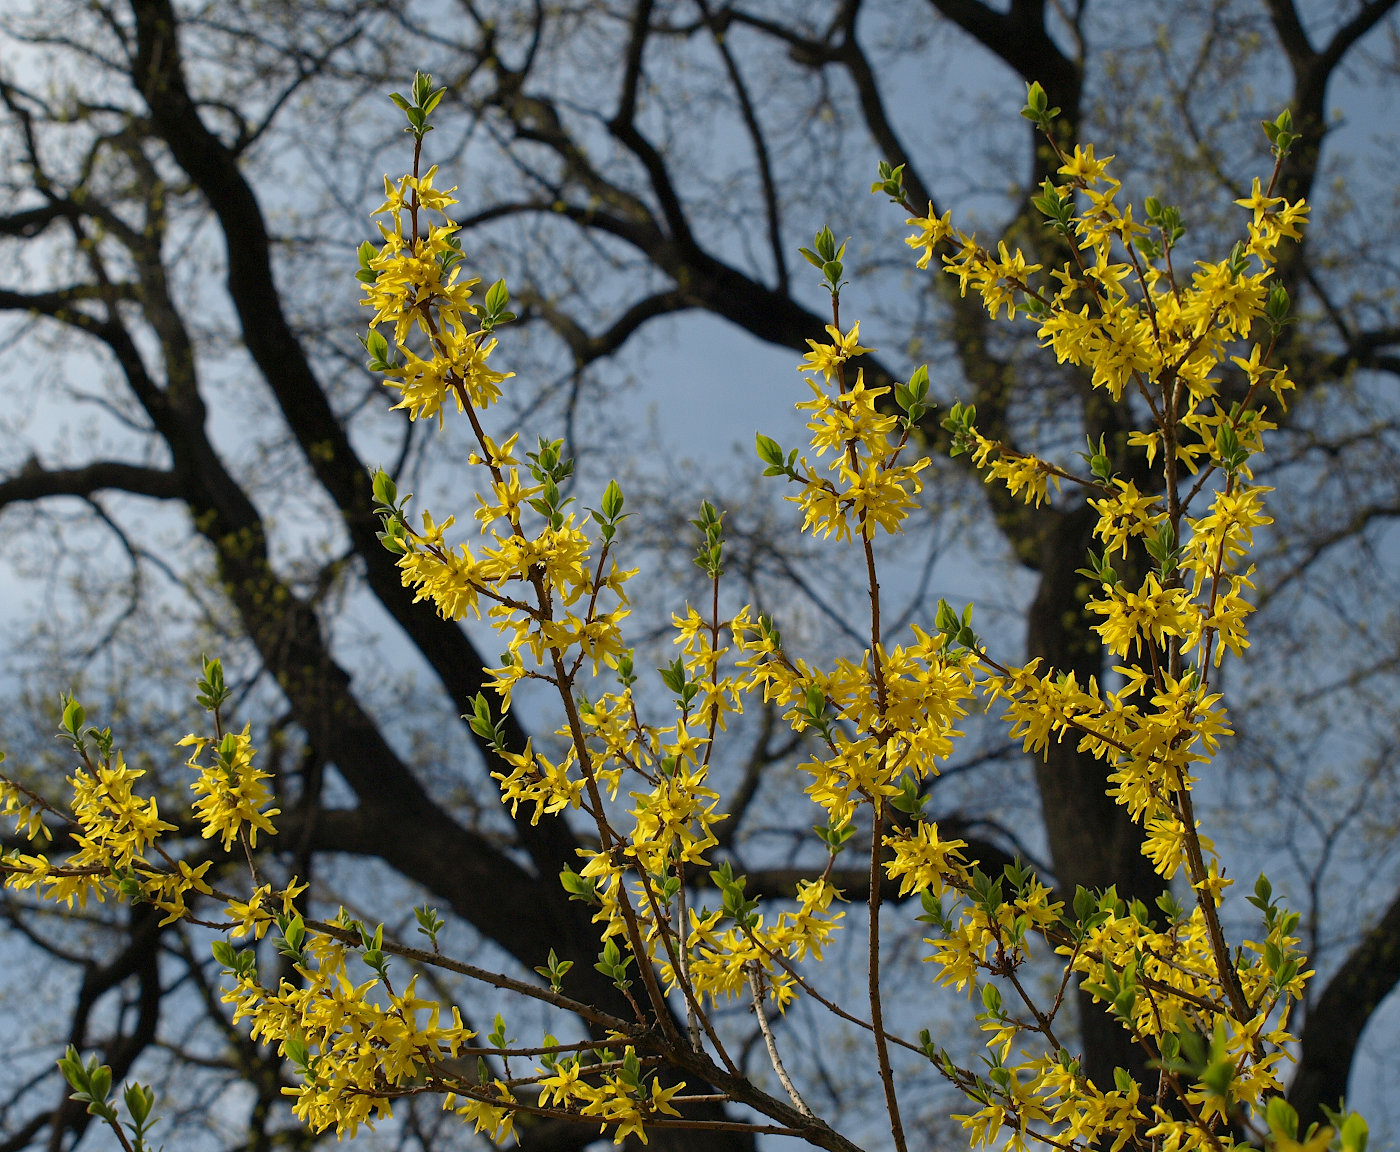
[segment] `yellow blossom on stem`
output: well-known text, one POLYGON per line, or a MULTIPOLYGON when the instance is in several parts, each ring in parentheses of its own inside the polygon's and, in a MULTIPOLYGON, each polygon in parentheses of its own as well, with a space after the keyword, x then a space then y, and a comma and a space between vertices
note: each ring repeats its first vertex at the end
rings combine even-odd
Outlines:
POLYGON ((919 269, 926 269, 937 246, 952 236, 954 231, 950 222, 951 212, 945 212, 941 218, 936 215, 931 201, 928 206, 928 213, 926 217, 911 217, 906 219, 905 223, 918 229, 915 235, 908 237, 905 242, 908 246, 921 252, 916 264, 919 269))
POLYGON ((826 330, 832 342, 825 344, 809 339, 810 352, 804 356, 804 362, 800 369, 818 373, 828 382, 834 380, 840 367, 850 359, 873 350, 859 345, 859 323, 855 323, 849 332, 843 334, 833 325, 827 325, 826 330))
POLYGON ((183 738, 177 745, 194 747, 187 765, 199 775, 190 787, 199 798, 193 807, 203 826, 202 834, 206 839, 219 835, 226 850, 242 835, 246 835, 249 847, 256 847, 259 831, 276 834, 271 818, 279 814, 280 809, 267 807, 273 797, 264 782, 272 776, 252 767, 253 750, 249 725, 239 733, 228 733, 217 743, 208 738, 192 735, 183 738), (198 759, 212 745, 214 752, 214 762, 203 766, 198 759))

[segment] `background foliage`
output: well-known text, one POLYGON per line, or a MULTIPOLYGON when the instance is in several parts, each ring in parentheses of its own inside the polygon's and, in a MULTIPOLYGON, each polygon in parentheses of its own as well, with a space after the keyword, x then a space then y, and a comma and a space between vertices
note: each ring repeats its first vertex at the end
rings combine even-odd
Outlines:
MULTIPOLYGON (((822 297, 794 271, 795 248, 821 222, 854 237, 851 295, 877 345, 931 361, 940 398, 973 400, 988 434, 1055 457, 1103 435, 1116 457, 1125 429, 1047 355, 988 326, 977 302, 906 280, 883 262, 899 223, 866 194, 876 158, 905 164, 908 193, 1034 246, 1024 209, 1048 162, 1011 124, 1027 79, 1040 80, 1073 135, 1119 149, 1132 192, 1152 190, 1186 209, 1188 251, 1211 252, 1229 204, 1265 164, 1257 120, 1288 103, 1302 136, 1280 190, 1316 203, 1313 231, 1282 274, 1304 319, 1285 354, 1302 391, 1271 474, 1283 512, 1262 576, 1262 676, 1241 686, 1255 705, 1217 802, 1239 827, 1240 872, 1265 862, 1304 917, 1316 966, 1293 1097, 1303 1115, 1343 1092, 1361 1031, 1400 976, 1400 909, 1393 858, 1396 634, 1389 526, 1396 512, 1393 158, 1367 131, 1396 86, 1394 4, 1184 3, 1161 28, 1134 5, 942 2, 807 4, 213 4, 130 3, 41 4, 6 16, 2 306, 11 314, 4 503, 12 560, 39 582, 37 621, 19 620, 8 684, 18 704, 4 725, 11 760, 52 772, 52 685, 68 678, 98 699, 151 769, 176 788, 184 687, 202 649, 234 652, 242 710, 275 718, 260 735, 281 796, 283 839, 268 865, 314 878, 313 898, 386 914, 407 883, 452 911, 459 945, 530 967, 562 940, 591 966, 595 931, 554 882, 578 840, 565 824, 507 823, 495 807, 485 755, 459 721, 484 665, 470 635, 414 609, 377 541, 366 464, 383 463, 422 494, 452 489, 454 444, 386 418, 362 359, 349 267, 382 172, 402 169, 403 139, 380 105, 409 60, 449 82, 434 143, 461 180, 470 265, 507 274, 533 341, 516 362, 526 423, 565 424, 584 475, 612 472, 622 445, 646 441, 625 377, 663 372, 660 352, 635 349, 672 316, 706 313, 785 351, 770 362, 739 341, 715 376, 763 372, 772 390, 796 389, 790 355, 822 332, 822 297), (1259 843, 1286 845, 1287 860, 1259 861, 1259 843)), ((86 1121, 62 1096, 53 1058, 70 1041, 177 1090, 181 1122, 222 1146, 266 1147, 288 1122, 276 1103, 285 1068, 226 1028, 205 943, 144 916, 103 909, 63 923, 16 901, 5 906, 16 990, 48 997, 13 1062, 2 1147, 68 1140, 86 1121)), ((949 466, 933 481, 922 555, 908 560, 910 603, 967 587, 967 556, 1001 565, 976 581, 1001 591, 1005 634, 1062 669, 1097 673, 1102 654, 1081 646, 1089 519, 1066 506, 1043 524, 949 466)), ((1158 885, 1092 763, 1062 745, 1045 765, 1024 765, 989 732, 980 754, 946 776, 929 807, 991 870, 1022 850, 1068 891, 1082 883, 1151 898, 1158 885)), ((768 716, 753 724, 747 759, 724 766, 734 820, 725 848, 759 891, 782 894, 806 864, 789 847, 809 823, 790 770, 795 750, 768 716)), ((741 571, 756 602, 840 643, 852 601, 785 541, 780 512, 745 499, 741 571)), ((659 490, 648 523, 657 575, 688 579, 664 549, 703 486, 683 470, 638 464, 659 490)), ((807 1074, 856 1115, 869 1085, 845 1082, 813 1043, 807 1074)), ((1108 1032, 1084 1038, 1099 1071, 1134 1060, 1108 1032)), ((663 403, 703 413, 703 381, 663 403)), ((541 1146, 575 1146, 590 1133, 542 1132, 541 1146)), ((920 1003, 925 987, 914 971, 895 993, 920 1003)), ((866 363, 873 382, 909 367, 866 363)), ((435 1117, 409 1114, 424 1143, 435 1117)), ((507 736, 523 745, 528 706, 507 736)))

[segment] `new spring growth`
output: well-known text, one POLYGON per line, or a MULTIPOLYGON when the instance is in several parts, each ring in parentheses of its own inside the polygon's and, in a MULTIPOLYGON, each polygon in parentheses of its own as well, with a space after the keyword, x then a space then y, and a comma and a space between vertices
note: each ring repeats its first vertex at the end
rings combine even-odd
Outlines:
POLYGON ((1071 235, 1074 217, 1074 198, 1072 190, 1060 190, 1048 178, 1043 181, 1040 193, 1032 197, 1032 205, 1046 217, 1044 225, 1067 237, 1071 235))
POLYGON ((620 521, 630 515, 623 512, 624 496, 616 480, 610 480, 603 493, 598 510, 588 509, 590 517, 598 524, 603 542, 608 545, 614 540, 620 521))
POLYGON ((396 555, 404 555, 410 551, 411 545, 408 539, 405 510, 412 494, 399 498, 395 483, 383 469, 377 469, 372 475, 372 489, 375 502, 375 513, 379 517, 382 527, 376 535, 382 546, 396 555))
POLYGON ((95 1055, 83 1061, 77 1049, 70 1045, 58 1062, 59 1068, 73 1090, 68 1099, 85 1104, 87 1113, 103 1120, 115 1133, 123 1148, 129 1152, 151 1152, 145 1136, 157 1121, 152 1116, 155 1097, 150 1087, 133 1082, 126 1084, 121 1098, 130 1120, 125 1126, 132 1134, 128 1140, 116 1106, 111 1101, 112 1074, 110 1066, 100 1063, 95 1055))
POLYGON ((830 856, 834 857, 844 851, 849 841, 854 836, 856 828, 850 822, 838 825, 822 824, 813 826, 813 831, 821 842, 826 845, 830 856))
POLYGON ((688 710, 701 690, 701 684, 687 678, 687 672, 684 657, 678 657, 668 666, 657 670, 665 686, 677 697, 682 711, 688 710))
POLYGON ((1112 480, 1113 472, 1112 463, 1106 449, 1105 437, 1101 434, 1097 448, 1093 444, 1092 440, 1086 436, 1088 451, 1084 453, 1078 453, 1079 457, 1088 465, 1092 476, 1097 480, 1105 484, 1112 480))
POLYGON ((516 314, 508 310, 510 298, 505 280, 501 279, 493 283, 485 294, 483 307, 477 314, 482 332, 489 332, 516 319, 516 314))
POLYGON ((722 516, 709 501, 705 499, 702 503, 699 517, 689 522, 701 533, 702 539, 693 562, 699 566, 711 580, 717 579, 723 574, 722 555, 723 545, 722 516))
POLYGON ((881 160, 878 164, 878 178, 871 186, 871 193, 883 193, 895 204, 903 205, 905 198, 903 179, 905 165, 892 166, 887 161, 881 160))
POLYGON ((811 249, 805 247, 799 248, 800 254, 822 273, 824 285, 833 298, 839 295, 840 289, 846 283, 842 279, 844 266, 843 262, 847 241, 843 241, 838 248, 835 241, 834 235, 829 227, 823 227, 816 235, 811 249))
POLYGON ((954 402, 949 414, 941 423, 941 427, 950 434, 949 454, 955 457, 975 449, 979 443, 975 429, 976 405, 954 402))
POLYGON ((555 950, 551 948, 548 955, 547 964, 543 966, 536 966, 534 970, 540 975, 549 981, 551 990, 556 993, 561 992, 563 985, 563 978, 573 966, 573 961, 558 959, 555 950))
POLYGON ((762 475, 767 476, 781 475, 791 479, 800 479, 796 467, 798 456, 798 449, 793 449, 785 455, 782 447, 773 439, 761 433, 756 433, 756 453, 766 466, 762 475))
POLYGON ((1060 114, 1060 107, 1048 107, 1048 98, 1040 82, 1030 82, 1027 86, 1027 102, 1021 111, 1021 116, 1029 120, 1045 133, 1051 132, 1052 121, 1060 114))
POLYGON ((435 908, 425 906, 418 906, 413 909, 418 926, 416 932, 427 937, 434 953, 439 952, 438 934, 446 926, 446 922, 440 916, 435 908))
POLYGON ((895 385, 895 399, 898 406, 905 414, 903 423, 906 430, 912 430, 922 419, 933 406, 928 402, 929 377, 927 365, 922 363, 914 372, 907 383, 895 385))
POLYGON ((564 525, 564 509, 573 501, 573 497, 563 497, 559 486, 573 476, 574 460, 562 456, 563 440, 549 440, 539 437, 537 451, 527 454, 531 475, 541 486, 540 495, 529 500, 529 505, 547 521, 551 529, 559 531, 564 525))
POLYGON ((1179 208, 1164 205, 1155 197, 1147 197, 1144 203, 1146 225, 1153 231, 1147 234, 1137 233, 1133 234, 1133 243, 1147 260, 1156 261, 1165 258, 1182 238, 1186 231, 1179 208))
POLYGON ((58 738, 68 740, 83 759, 88 760, 88 740, 93 741, 99 759, 106 761, 111 758, 113 750, 113 736, 110 728, 85 727, 85 710, 74 695, 66 694, 60 698, 61 720, 61 731, 57 734, 58 738))
POLYGON ((598 972, 612 981, 619 991, 625 992, 629 990, 632 983, 627 977, 627 970, 634 960, 634 956, 629 953, 624 955, 614 940, 609 939, 605 944, 598 961, 594 966, 598 972))
POLYGON ((390 93, 390 98, 405 114, 409 125, 405 130, 419 141, 434 128, 428 122, 428 118, 446 93, 446 88, 433 89, 431 75, 416 71, 408 99, 399 93, 390 93))
POLYGON ((498 720, 493 719, 491 706, 484 693, 479 692, 473 697, 471 713, 465 716, 473 733, 488 744, 493 750, 499 753, 505 749, 505 719, 504 715, 498 720))
POLYGON ((226 702, 231 694, 226 684, 221 660, 202 657, 202 674, 196 685, 196 701, 208 711, 217 713, 226 702))
POLYGON ((967 604, 961 616, 944 600, 940 599, 937 606, 935 617, 935 626, 945 638, 945 642, 954 653, 960 650, 976 651, 980 646, 980 641, 971 627, 971 623, 974 607, 972 603, 967 604))
POLYGON ((1261 125, 1270 144, 1272 152, 1277 161, 1281 161, 1287 157, 1300 136, 1293 131, 1293 123, 1290 110, 1286 108, 1272 121, 1261 121, 1261 125))

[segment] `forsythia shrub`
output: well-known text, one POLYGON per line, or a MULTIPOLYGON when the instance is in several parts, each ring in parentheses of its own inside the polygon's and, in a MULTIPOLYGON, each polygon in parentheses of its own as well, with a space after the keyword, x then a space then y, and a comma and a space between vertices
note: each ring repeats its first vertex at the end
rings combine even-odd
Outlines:
MULTIPOLYGON (((362 245, 359 271, 373 315, 365 348, 412 420, 456 411, 470 422, 483 481, 472 541, 374 475, 385 546, 398 555, 403 580, 446 619, 487 616, 507 650, 467 720, 510 769, 497 775, 504 804, 535 819, 573 809, 593 820, 599 845, 560 877, 569 894, 592 904, 604 946, 597 965, 631 1009, 620 1016, 569 997, 568 964, 551 953, 532 983, 440 955, 436 912, 416 910, 432 950, 407 947, 341 913, 328 923, 304 916, 296 880, 279 890, 259 881, 253 850, 276 816, 246 729, 226 730, 223 670, 206 661, 198 699, 212 713, 212 736, 190 736, 194 825, 245 855, 252 885, 240 895, 223 892, 165 842, 168 824, 106 731, 66 700, 62 726, 78 758, 66 809, 5 778, 4 808, 35 843, 63 828, 71 846, 58 856, 13 851, 2 858, 7 887, 71 906, 109 898, 150 903, 170 919, 217 916, 225 1002, 301 1074, 291 1106, 311 1128, 351 1135, 405 1094, 433 1093, 475 1129, 503 1141, 521 1114, 592 1121, 618 1141, 664 1126, 726 1127, 792 1135, 829 1150, 856 1147, 813 1113, 784 1067, 768 1014, 807 996, 868 1033, 897 1150, 906 1148, 889 1048, 929 1060, 969 1101, 961 1120, 971 1144, 1060 1149, 1365 1149, 1366 1124, 1354 1114, 1303 1134, 1281 1093, 1289 1011, 1309 975, 1296 924, 1260 877, 1253 938, 1231 944, 1220 921, 1230 883, 1193 812, 1192 787, 1231 729, 1216 669, 1246 650, 1253 532, 1270 521, 1250 467, 1292 382, 1271 360, 1290 302, 1271 278, 1280 243, 1298 238, 1308 212, 1255 179, 1242 240, 1226 258, 1184 275, 1172 265, 1180 214, 1149 199, 1139 220, 1091 145, 1061 152, 1042 90, 1030 85, 1025 112, 1060 156, 1059 184, 1047 181, 1034 201, 1070 256, 1050 273, 1002 245, 992 253, 950 223, 905 202, 900 171, 883 164, 875 187, 908 210, 920 269, 935 257, 996 316, 1025 314, 1044 344, 1146 424, 1129 438, 1159 479, 1143 492, 1091 444, 1082 472, 1013 451, 978 432, 975 409, 955 404, 942 426, 992 482, 1038 506, 1068 482, 1094 506, 1102 552, 1089 556, 1097 634, 1119 663, 1112 686, 1004 659, 978 639, 970 616, 940 603, 935 620, 895 646, 883 643, 874 537, 900 531, 922 485, 915 426, 931 408, 926 367, 892 390, 870 387, 849 362, 865 350, 839 313, 843 250, 825 228, 805 255, 820 271, 832 302, 830 339, 807 354, 809 450, 756 438, 765 473, 789 483, 807 531, 860 544, 868 589, 870 646, 859 660, 809 661, 786 646, 774 619, 745 610, 721 619, 722 515, 702 505, 698 560, 715 588, 707 611, 688 606, 673 617, 680 656, 661 675, 676 703, 669 724, 644 721, 633 693, 639 678, 623 633, 630 570, 618 558, 624 496, 613 481, 584 516, 560 493, 572 470, 557 440, 522 453, 517 434, 490 436, 484 419, 511 374, 491 367, 499 327, 513 319, 503 282, 477 297, 448 213, 455 201, 420 158, 438 92, 420 75, 402 107, 415 143, 413 173, 386 183, 378 246, 362 245), (1157 909, 1082 889, 1066 904, 1024 866, 984 876, 922 811, 922 785, 952 752, 963 715, 995 705, 1029 754, 1071 739, 1109 766, 1112 795, 1145 830, 1145 850, 1164 879, 1184 874, 1185 903, 1164 895, 1157 909), (846 916, 826 870, 799 884, 795 903, 772 915, 724 863, 710 871, 722 905, 698 910, 689 891, 725 817, 707 774, 725 723, 757 695, 783 706, 794 731, 811 733, 808 795, 825 812, 817 831, 833 859, 853 835, 857 813, 870 822, 867 1004, 837 1006, 819 992, 819 960, 846 916), (934 980, 979 994, 983 1066, 965 1068, 929 1040, 888 1027, 880 998, 880 885, 888 877, 922 901, 934 980), (484 1043, 450 1007, 391 977, 392 957, 465 974, 590 1023, 593 1040, 515 1042, 501 1017, 484 1043), (1151 1056, 1155 1082, 1094 1083, 1083 1073, 1061 1008, 1076 978, 1151 1056), (563 758, 504 746, 499 719, 522 680, 548 684, 563 707, 563 758), (719 1000, 749 1000, 783 1096, 770 1095, 743 1074, 710 1017, 719 1000), (770 1123, 687 1118, 688 1091, 748 1106, 770 1123), (255 943, 270 932, 300 979, 267 985, 255 943), (1226 409, 1216 398, 1217 373, 1228 358, 1248 377, 1247 397, 1226 409), (1059 965, 1058 992, 1023 978, 1032 963, 1059 965), (1146 573, 1135 587, 1118 576, 1113 560, 1146 573)), ((77 1094, 129 1147, 102 1067, 71 1050, 61 1063, 77 1094)), ((133 1084, 124 1095, 138 1149, 150 1124, 151 1093, 133 1084)), ((1280 163, 1294 140, 1287 112, 1265 127, 1280 163)))

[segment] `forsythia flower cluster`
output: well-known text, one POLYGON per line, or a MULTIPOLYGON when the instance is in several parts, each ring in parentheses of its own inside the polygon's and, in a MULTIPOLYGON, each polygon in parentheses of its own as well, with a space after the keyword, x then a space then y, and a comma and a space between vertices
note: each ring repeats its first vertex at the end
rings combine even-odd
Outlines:
MULTIPOLYGON (((909 218, 920 269, 938 260, 992 315, 1025 316, 1057 359, 1120 404, 1130 389, 1151 421, 1111 454, 1091 444, 1083 470, 1036 457, 978 432, 974 408, 957 404, 943 426, 989 481, 1038 506, 1073 485, 1096 512, 1094 628, 1116 661, 1114 686, 996 657, 947 604, 900 644, 881 635, 874 539, 901 530, 922 488, 915 430, 930 409, 926 368, 892 388, 866 385, 859 325, 840 323, 841 252, 826 229, 805 254, 827 279, 833 321, 804 358, 810 455, 757 437, 765 472, 793 484, 805 531, 861 549, 871 604, 871 643, 859 656, 812 663, 785 646, 776 620, 746 608, 722 618, 723 518, 708 502, 700 509, 698 562, 714 584, 708 612, 688 606, 673 617, 677 658, 660 675, 673 703, 667 724, 647 723, 625 634, 630 577, 615 555, 625 498, 614 481, 584 517, 562 493, 573 472, 558 440, 522 452, 517 435, 488 435, 487 417, 510 373, 491 367, 510 294, 464 276, 451 195, 432 168, 387 181, 378 245, 362 246, 360 278, 373 315, 365 347, 412 420, 454 410, 469 421, 480 480, 473 539, 410 501, 382 471, 373 479, 385 546, 397 555, 403 582, 447 620, 486 617, 506 649, 466 720, 499 760, 502 802, 534 821, 579 811, 593 823, 597 840, 559 880, 592 908, 603 948, 597 964, 617 1003, 594 1012, 591 1042, 517 1044, 501 1017, 484 1045, 456 1008, 419 995, 416 974, 397 992, 387 972, 392 954, 426 967, 440 962, 432 911, 417 911, 432 954, 397 945, 342 912, 329 924, 307 920, 299 886, 258 884, 246 900, 213 891, 201 863, 168 857, 157 841, 171 830, 109 738, 64 713, 80 761, 66 813, 6 777, 3 808, 33 840, 63 821, 75 845, 63 860, 12 852, 1 861, 8 886, 70 903, 109 895, 148 900, 178 918, 198 896, 221 898, 233 938, 275 934, 297 977, 264 986, 255 950, 216 943, 235 1016, 297 1067, 292 1108, 312 1129, 352 1134, 404 1095, 429 1092, 491 1139, 507 1139, 520 1113, 595 1123, 617 1140, 687 1120, 691 1093, 745 1104, 796 1135, 833 1146, 784 1066, 767 1014, 805 996, 824 1007, 813 972, 857 896, 867 902, 871 999, 852 1019, 870 1031, 897 1145, 902 1145, 889 1043, 923 1055, 972 1105, 960 1118, 973 1146, 1226 1150, 1246 1131, 1287 1152, 1298 1144, 1279 1105, 1288 1009, 1308 978, 1292 915, 1279 907, 1262 877, 1253 900, 1264 916, 1259 939, 1228 946, 1218 912, 1230 883, 1193 813, 1192 787, 1231 730, 1213 670, 1246 649, 1253 531, 1271 522, 1249 466, 1292 382, 1269 360, 1288 305, 1273 279, 1278 244, 1298 235, 1308 210, 1254 184, 1243 239, 1226 261, 1199 263, 1186 283, 1172 270, 1173 215, 1152 201, 1139 222, 1095 149, 1076 145, 1036 201, 1073 255, 1050 273, 1000 242, 993 253, 933 211, 909 218), (1161 877, 1186 876, 1188 902, 1164 895, 1157 909, 1081 889, 1068 904, 1020 864, 988 877, 923 813, 924 789, 955 748, 959 722, 978 701, 1000 708, 1011 736, 1036 756, 1063 739, 1103 761, 1112 796, 1143 829, 1146 853, 1161 877), (725 813, 710 771, 718 736, 753 697, 777 706, 801 743, 828 864, 773 916, 718 853, 725 813), (987 1054, 976 1069, 884 1022, 878 985, 882 881, 921 901, 935 982, 980 995, 987 1054), (1161 1065, 1163 1086, 1092 1082, 1061 1040, 1063 992, 1040 1004, 1024 966, 1056 959, 1161 1065), (559 753, 509 745, 500 718, 522 680, 550 686, 563 706, 559 753), (751 1007, 783 1095, 770 1094, 739 1072, 713 1012, 736 998, 751 1007), (854 836, 869 841, 869 894, 841 892, 829 865, 854 836), (1224 408, 1217 389, 1227 362, 1245 376, 1246 399, 1224 408), (1148 488, 1117 474, 1130 451, 1162 470, 1148 488), (720 906, 692 906, 706 872, 720 906), (1112 567, 1116 557, 1144 575, 1128 583, 1112 567)), ((215 737, 191 737, 195 821, 204 837, 252 855, 276 814, 245 730, 221 731, 222 671, 210 664, 200 691, 215 714, 215 737)), ((493 982, 569 1014, 568 963, 551 953, 537 986, 499 976, 493 982)), ((421 76, 404 107, 418 146, 439 96, 421 76)), ((1317 1138, 1358 1148, 1356 1117, 1317 1138)), ((899 172, 883 166, 879 187, 903 203, 899 172)), ((1033 86, 1026 113, 1045 128, 1051 115, 1033 86)))
MULTIPOLYGON (((70 741, 82 765, 69 778, 72 802, 64 812, 16 780, 0 775, 0 795, 29 841, 51 840, 56 829, 68 834, 75 848, 58 863, 46 855, 12 851, 0 856, 0 871, 8 888, 39 891, 47 899, 82 908, 89 899, 145 901, 163 912, 162 925, 190 915, 189 900, 214 894, 206 876, 215 861, 173 857, 158 841, 178 826, 161 818, 157 799, 139 797, 135 788, 146 772, 129 767, 108 730, 84 726, 84 711, 75 700, 65 700, 62 735, 70 741)), ((191 807, 203 838, 221 836, 225 850, 240 839, 248 850, 255 846, 258 829, 272 832, 270 796, 262 782, 268 775, 252 770, 247 728, 241 735, 227 734, 219 741, 215 764, 201 767, 194 756, 189 762, 196 775, 189 788, 200 798, 191 807)), ((192 735, 182 742, 202 747, 215 742, 192 735)))

